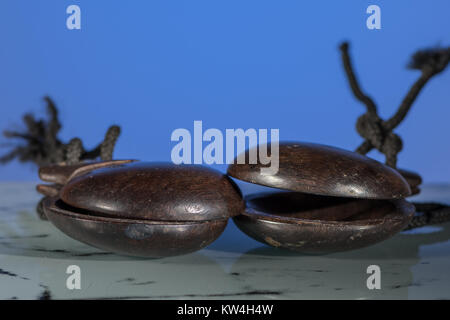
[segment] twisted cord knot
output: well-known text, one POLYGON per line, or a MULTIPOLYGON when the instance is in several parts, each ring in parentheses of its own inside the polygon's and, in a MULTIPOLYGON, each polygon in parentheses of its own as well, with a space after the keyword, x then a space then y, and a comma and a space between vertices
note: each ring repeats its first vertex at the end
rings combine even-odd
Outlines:
POLYGON ((402 149, 403 145, 401 138, 396 134, 392 132, 392 129, 387 129, 382 120, 377 116, 367 113, 365 113, 358 118, 356 125, 357 132, 375 148, 386 156, 386 164, 392 167, 396 167, 397 155, 402 149))

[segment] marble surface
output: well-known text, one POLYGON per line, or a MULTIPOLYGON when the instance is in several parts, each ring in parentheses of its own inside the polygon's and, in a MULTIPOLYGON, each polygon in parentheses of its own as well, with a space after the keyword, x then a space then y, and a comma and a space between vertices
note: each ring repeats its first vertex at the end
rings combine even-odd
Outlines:
MULTIPOLYGON (((300 255, 268 247, 249 238, 238 230, 231 220, 223 235, 206 249, 189 255, 169 258, 148 260, 125 257, 101 251, 71 239, 56 229, 48 222, 38 220, 34 209, 40 196, 35 192, 33 183, 0 182, 0 299, 93 299, 98 298, 121 299, 363 299, 450 299, 450 223, 422 228, 402 233, 384 242, 371 247, 354 251, 320 256, 300 255), (367 267, 373 263, 381 267, 381 290, 370 290, 366 288, 367 267), (81 267, 81 290, 70 290, 66 288, 67 268, 70 264, 81 267)), ((413 200, 420 201, 438 201, 450 203, 450 185, 429 185, 424 187, 422 194, 413 200)), ((249 192, 248 186, 242 185, 243 189, 249 192)))

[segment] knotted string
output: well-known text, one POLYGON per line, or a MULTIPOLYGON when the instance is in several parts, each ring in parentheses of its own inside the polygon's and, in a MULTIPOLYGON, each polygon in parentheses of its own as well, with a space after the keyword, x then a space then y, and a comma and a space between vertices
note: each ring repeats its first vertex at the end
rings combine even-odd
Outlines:
POLYGON ((82 141, 78 138, 73 138, 67 143, 63 143, 58 137, 61 126, 58 116, 58 111, 56 105, 48 96, 44 98, 47 104, 47 112, 49 116, 48 120, 41 119, 36 120, 32 114, 27 114, 22 118, 27 128, 26 132, 4 131, 4 136, 8 138, 16 138, 22 140, 26 144, 19 144, 8 153, 0 158, 0 163, 5 163, 17 158, 22 162, 32 162, 40 166, 62 163, 69 164, 75 164, 81 161, 98 158, 103 161, 112 160, 114 147, 120 134, 120 127, 115 125, 111 126, 107 131, 103 141, 97 146, 91 150, 86 150, 83 146, 82 141))
MULTIPOLYGON (((0 158, 0 163, 5 163, 17 158, 22 162, 33 162, 39 166, 43 166, 55 164, 72 165, 85 160, 92 160, 98 158, 103 161, 112 160, 114 148, 117 140, 120 134, 120 127, 115 125, 111 126, 107 131, 103 141, 91 150, 86 150, 83 145, 82 141, 78 138, 74 138, 65 144, 58 138, 58 134, 61 128, 61 124, 58 118, 58 110, 55 104, 49 97, 45 97, 49 119, 47 120, 42 119, 36 120, 32 114, 26 114, 23 118, 27 132, 5 131, 4 136, 8 138, 14 138, 22 140, 26 144, 18 144, 8 153, 0 158)), ((45 215, 43 211, 43 203, 45 197, 39 201, 36 209, 40 218, 45 219, 45 215)))
MULTIPOLYGON (((356 125, 356 129, 358 133, 364 140, 360 146, 356 149, 356 152, 365 155, 375 148, 385 156, 385 161, 387 165, 393 168, 397 168, 397 157, 403 146, 402 139, 392 131, 404 120, 412 105, 422 89, 431 78, 445 70, 450 61, 450 48, 442 48, 421 50, 414 54, 408 67, 412 69, 416 69, 421 71, 421 75, 408 92, 397 111, 391 118, 384 120, 378 115, 377 107, 372 98, 363 92, 355 75, 349 53, 349 44, 345 42, 340 45, 341 56, 344 68, 352 91, 357 100, 358 100, 366 106, 366 112, 358 118, 356 125)), ((450 206, 432 203, 422 203, 412 202, 416 207, 416 212, 422 213, 415 216, 405 230, 420 227, 429 224, 435 224, 450 221, 450 206)))

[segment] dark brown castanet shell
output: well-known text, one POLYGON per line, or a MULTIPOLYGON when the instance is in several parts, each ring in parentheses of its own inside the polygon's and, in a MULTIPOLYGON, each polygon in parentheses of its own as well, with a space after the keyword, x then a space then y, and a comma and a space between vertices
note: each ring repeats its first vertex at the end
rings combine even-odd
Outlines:
POLYGON ((121 218, 163 221, 197 221, 222 220, 241 213, 244 208, 241 192, 230 178, 213 169, 195 165, 176 165, 169 163, 151 163, 135 162, 113 167, 96 169, 70 179, 60 192, 60 197, 63 202, 73 207, 85 210, 93 215, 121 218))
POLYGON ((125 255, 156 258, 190 253, 203 248, 220 236, 227 224, 228 218, 241 213, 245 207, 240 191, 231 179, 217 171, 199 166, 181 165, 177 166, 169 163, 146 163, 125 161, 120 163, 91 163, 78 166, 61 168, 55 167, 41 170, 49 181, 65 182, 64 184, 40 185, 37 190, 47 195, 43 203, 45 215, 55 226, 72 238, 102 249, 125 255))
POLYGON ((151 258, 159 258, 190 253, 204 248, 220 236, 227 224, 227 219, 219 220, 191 222, 177 222, 125 219, 96 216, 68 206, 56 198, 47 198, 44 202, 44 211, 49 220, 59 229, 72 238, 101 249, 124 255, 151 258))
POLYGON ((237 164, 237 159, 228 168, 228 174, 233 177, 247 182, 254 183, 270 187, 319 195, 372 199, 399 199, 409 196, 411 192, 409 185, 397 171, 379 162, 359 154, 341 149, 328 146, 310 143, 291 142, 279 143, 279 171, 273 175, 261 174, 261 168, 267 167, 259 161, 256 165, 248 163, 250 149, 246 151, 246 164, 237 164))
POLYGON ((420 189, 419 187, 422 183, 422 177, 417 173, 409 170, 403 169, 397 169, 398 172, 403 176, 410 186, 411 190, 411 195, 415 195, 420 193, 420 189))
POLYGON ((403 199, 391 200, 372 200, 340 198, 308 195, 292 192, 285 192, 281 193, 261 194, 251 196, 246 199, 247 208, 243 214, 233 218, 236 225, 245 233, 256 240, 274 247, 283 248, 299 252, 319 254, 350 250, 360 248, 377 243, 390 237, 402 230, 408 224, 415 212, 414 206, 403 199))

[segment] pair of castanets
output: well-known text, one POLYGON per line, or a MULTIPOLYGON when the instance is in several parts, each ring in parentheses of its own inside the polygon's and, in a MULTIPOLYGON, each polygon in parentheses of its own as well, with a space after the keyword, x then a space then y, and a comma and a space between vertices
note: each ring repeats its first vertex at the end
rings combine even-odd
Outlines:
POLYGON ((37 190, 46 196, 43 206, 46 217, 58 228, 71 237, 101 249, 125 255, 145 257, 162 257, 190 253, 205 247, 217 239, 226 227, 228 219, 232 217, 239 228, 252 238, 272 246, 308 253, 327 253, 361 248, 385 240, 405 228, 414 215, 415 207, 403 198, 419 192, 420 177, 412 172, 393 169, 377 161, 356 153, 323 145, 293 142, 279 144, 279 171, 272 175, 262 174, 260 169, 265 166, 257 164, 230 164, 226 175, 206 167, 195 165, 176 165, 169 163, 149 163, 130 160, 121 160, 97 162, 85 162, 75 165, 56 165, 39 168, 40 179, 50 183, 38 185, 37 190), (274 188, 273 192, 250 195, 244 199, 240 190, 230 177, 244 181, 274 188))

